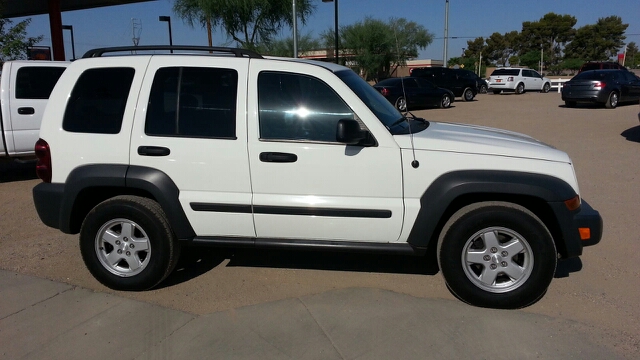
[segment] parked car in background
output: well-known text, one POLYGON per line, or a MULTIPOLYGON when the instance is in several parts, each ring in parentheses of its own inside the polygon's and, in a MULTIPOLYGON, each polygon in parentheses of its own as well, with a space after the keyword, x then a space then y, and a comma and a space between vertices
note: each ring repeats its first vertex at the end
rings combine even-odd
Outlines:
POLYGON ((482 94, 486 94, 488 91, 488 84, 487 80, 480 78, 478 80, 479 85, 478 88, 478 92, 482 94))
POLYGON ((549 92, 551 85, 551 80, 541 75, 536 71, 531 69, 508 67, 495 69, 492 73, 489 79, 489 91, 491 91, 495 94, 498 94, 503 91, 506 92, 514 92, 517 94, 521 94, 527 91, 540 91, 545 93, 549 92))
POLYGON ((1 105, 0 128, 0 157, 9 157, 15 159, 33 158, 35 154, 34 147, 38 137, 42 116, 50 94, 60 76, 70 63, 55 61, 34 61, 19 60, 5 62, 2 66, 2 75, 0 79, 0 101, 1 105))
POLYGON ((575 107, 578 102, 587 102, 604 104, 606 108, 615 108, 621 102, 639 101, 640 95, 640 78, 631 72, 624 70, 606 69, 608 70, 590 70, 579 73, 569 81, 564 84, 562 90, 562 99, 565 103, 567 107, 575 107))
POLYGON ((578 73, 580 73, 584 71, 593 70, 610 69, 627 70, 627 68, 620 64, 616 62, 602 62, 594 61, 592 62, 587 62, 582 65, 578 73))
POLYGON ((472 101, 478 92, 479 85, 478 81, 479 77, 474 73, 468 70, 458 69, 453 69, 441 67, 423 67, 421 68, 415 68, 411 70, 411 76, 425 79, 437 86, 443 88, 450 90, 456 97, 461 97, 465 101, 472 101))
POLYGON ((381 81, 374 85, 377 90, 400 111, 406 111, 408 108, 422 106, 436 106, 442 108, 448 108, 454 100, 454 94, 449 90, 438 87, 423 78, 411 77, 403 77, 399 78, 389 78, 381 81))

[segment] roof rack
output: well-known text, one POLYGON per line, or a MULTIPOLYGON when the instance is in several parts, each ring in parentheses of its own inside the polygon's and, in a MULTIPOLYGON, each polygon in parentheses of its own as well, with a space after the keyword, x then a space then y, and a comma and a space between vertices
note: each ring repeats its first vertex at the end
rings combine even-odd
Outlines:
POLYGON ((130 46, 116 47, 98 48, 87 51, 82 58, 101 57, 103 54, 108 53, 130 51, 144 51, 163 50, 196 51, 202 51, 222 53, 229 53, 235 55, 235 57, 245 57, 262 59, 263 57, 256 52, 249 50, 237 48, 219 47, 197 46, 175 45, 150 45, 148 46, 130 46))

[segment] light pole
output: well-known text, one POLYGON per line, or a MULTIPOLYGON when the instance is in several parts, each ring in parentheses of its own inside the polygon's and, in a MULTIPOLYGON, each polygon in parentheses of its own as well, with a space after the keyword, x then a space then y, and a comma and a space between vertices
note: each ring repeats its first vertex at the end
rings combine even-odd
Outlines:
POLYGON ((72 53, 72 59, 70 60, 74 60, 76 59, 75 50, 74 39, 73 26, 71 25, 62 25, 62 29, 65 30, 70 30, 71 39, 72 53))
POLYGON ((297 19, 296 4, 296 0, 293 0, 292 4, 293 22, 293 52, 294 52, 293 56, 294 58, 298 58, 298 45, 297 24, 297 19))
POLYGON ((334 21, 335 21, 334 28, 334 38, 335 58, 335 63, 338 64, 339 62, 339 53, 338 44, 339 40, 338 19, 338 0, 322 0, 322 2, 334 2, 334 14, 335 12, 334 21))
MULTIPOLYGON (((169 38, 169 42, 170 46, 173 46, 172 37, 171 20, 170 16, 159 16, 159 21, 164 21, 168 23, 169 38)), ((170 53, 173 53, 173 51, 174 50, 170 49, 170 53)))
POLYGON ((444 40, 443 61, 443 67, 447 68, 447 64, 448 58, 447 60, 448 53, 447 55, 448 49, 448 29, 449 7, 449 0, 446 0, 445 5, 445 13, 444 34, 444 40))

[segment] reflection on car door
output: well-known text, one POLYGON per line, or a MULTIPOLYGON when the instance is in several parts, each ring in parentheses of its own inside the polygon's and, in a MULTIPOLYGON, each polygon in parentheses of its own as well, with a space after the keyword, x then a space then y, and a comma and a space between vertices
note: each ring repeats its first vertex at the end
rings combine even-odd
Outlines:
POLYGON ((620 71, 621 83, 621 101, 637 101, 640 97, 640 78, 628 71, 620 71))
MULTIPOLYGON (((344 99, 332 89, 342 88, 346 96, 353 96, 339 78, 329 72, 319 74, 315 77, 292 72, 290 63, 252 61, 250 65, 248 96, 248 141, 255 227, 258 238, 392 242, 397 240, 401 231, 403 218, 402 177, 400 150, 392 137, 377 140, 378 146, 348 146, 336 141, 336 126, 339 119, 358 119, 362 116, 368 116, 365 109, 360 109, 361 115, 346 105, 358 99, 344 99)), ((306 64, 297 67, 304 69, 306 64)))

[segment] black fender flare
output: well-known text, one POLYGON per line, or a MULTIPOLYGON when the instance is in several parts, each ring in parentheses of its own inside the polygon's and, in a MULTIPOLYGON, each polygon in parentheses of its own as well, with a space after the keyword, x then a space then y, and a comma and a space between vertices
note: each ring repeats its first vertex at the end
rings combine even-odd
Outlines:
MULTIPOLYGON (((426 190, 420 198, 420 209, 413 226, 408 237, 408 243, 417 248, 427 248, 436 230, 444 224, 443 216, 449 207, 457 198, 467 195, 475 195, 528 196, 538 198, 550 204, 563 202, 576 196, 575 190, 566 182, 558 178, 547 175, 512 171, 474 170, 466 170, 447 173, 437 178, 426 190)), ((553 208, 558 209, 555 205, 553 208)))
POLYGON ((83 191, 90 188, 124 188, 129 192, 135 193, 141 191, 150 194, 160 205, 168 219, 170 224, 178 239, 190 239, 195 236, 195 232, 191 226, 179 201, 179 189, 167 174, 159 170, 147 167, 115 164, 97 164, 81 166, 75 169, 70 173, 64 185, 64 196, 60 205, 60 230, 66 233, 75 233, 80 230, 72 224, 72 216, 79 194, 83 191))

